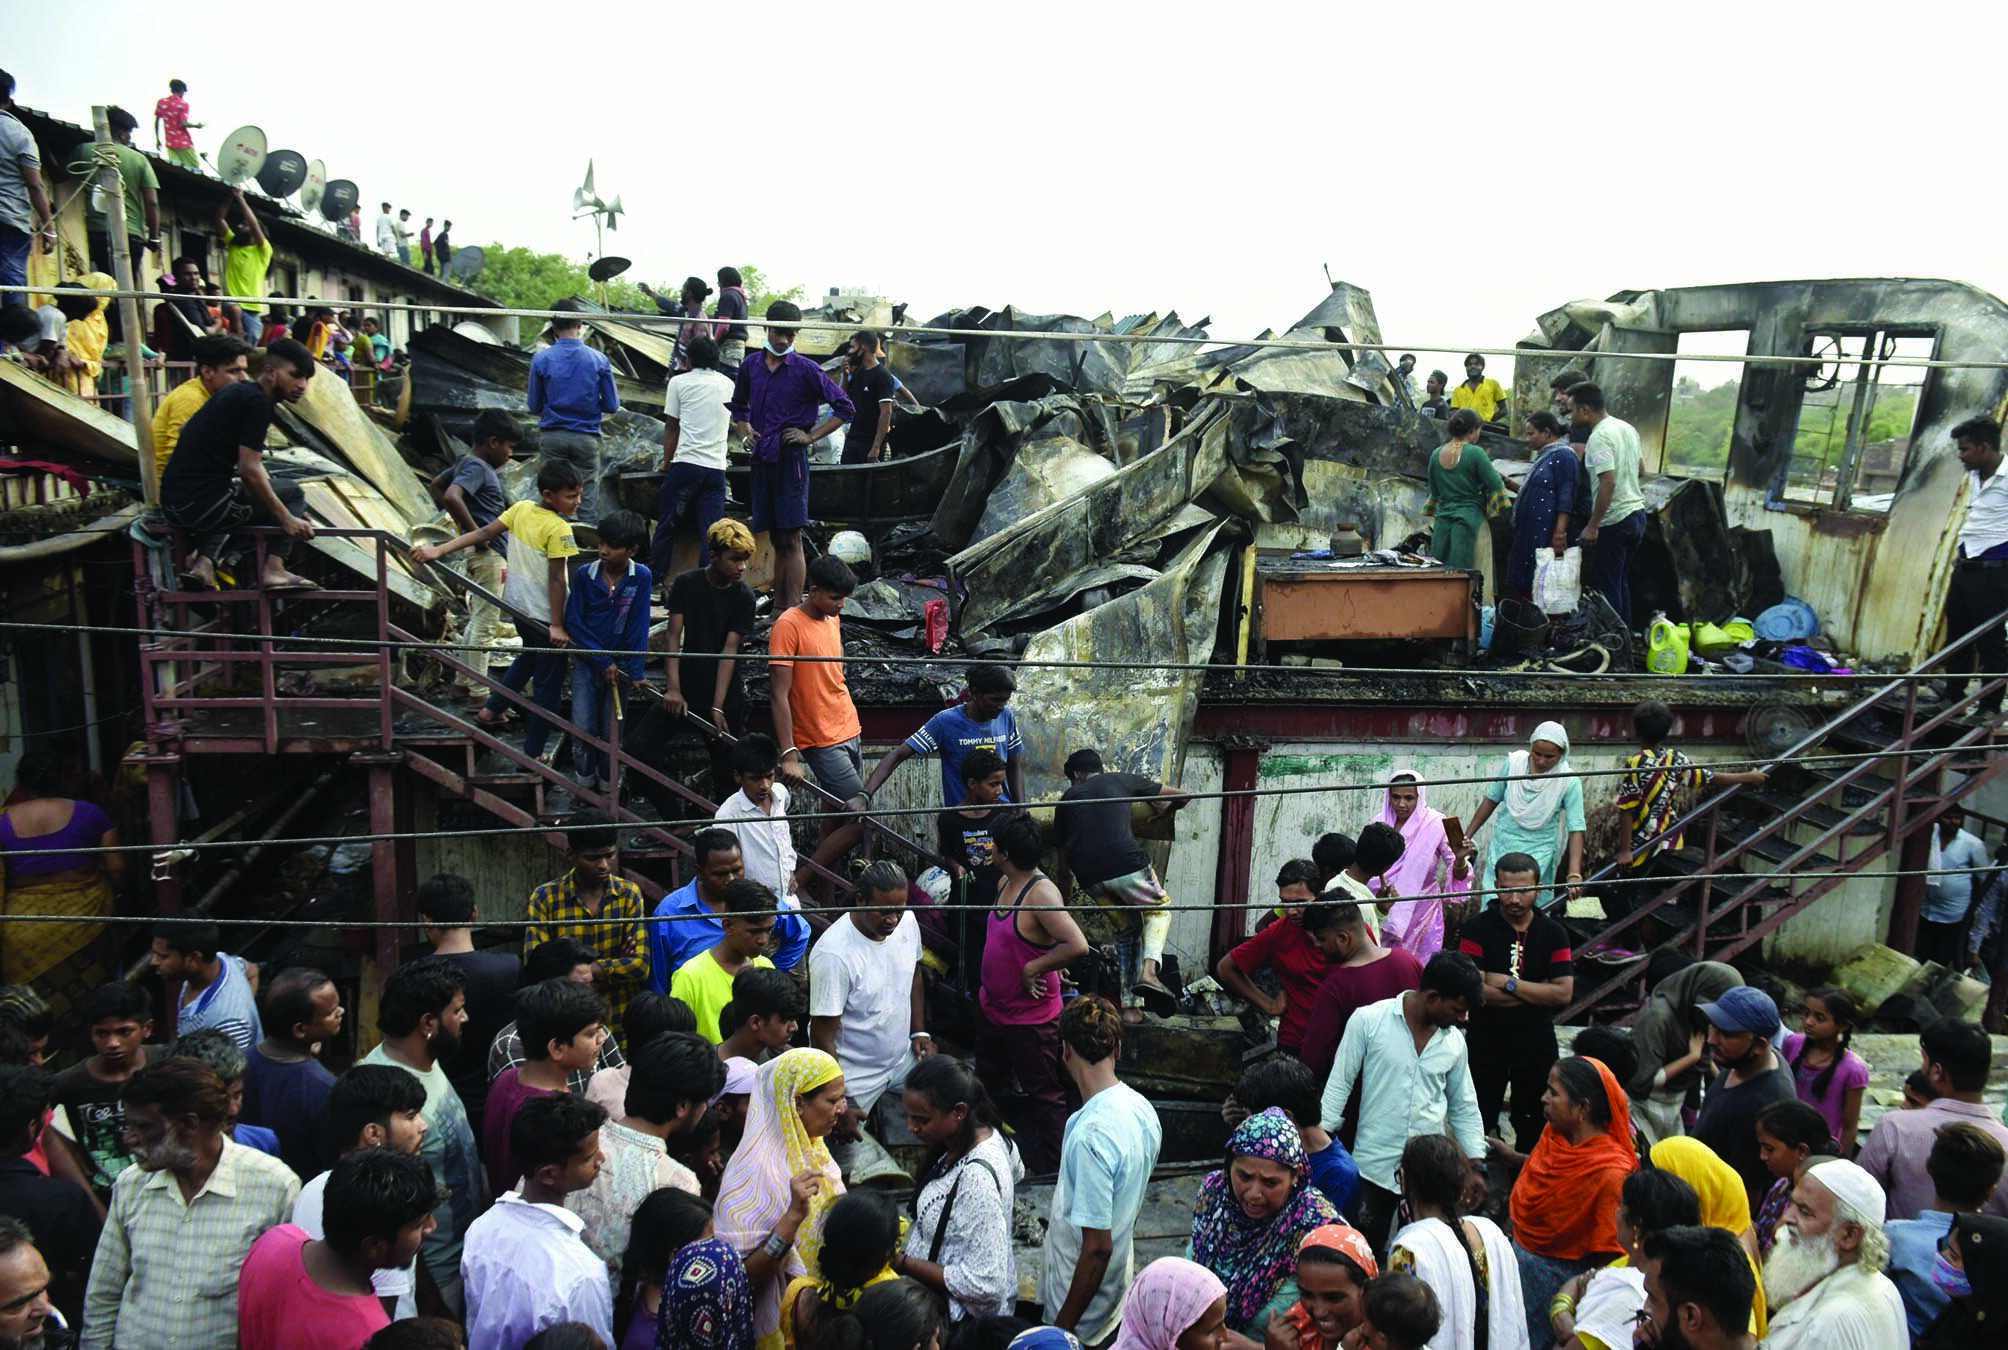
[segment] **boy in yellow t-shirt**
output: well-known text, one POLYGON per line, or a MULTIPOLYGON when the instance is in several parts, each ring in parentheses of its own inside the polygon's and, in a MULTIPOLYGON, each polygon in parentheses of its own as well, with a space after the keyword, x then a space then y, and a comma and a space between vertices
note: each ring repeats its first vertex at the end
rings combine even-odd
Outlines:
POLYGON ((1452 409, 1472 409, 1483 423, 1505 422, 1508 411, 1508 394, 1499 382, 1484 375, 1485 359, 1476 353, 1466 356, 1464 364, 1466 379, 1451 392, 1450 405, 1452 409))
MULTIPOLYGON (((508 575, 502 598, 514 616, 525 646, 499 682, 513 693, 533 684, 536 707, 549 714, 562 708, 566 669, 564 653, 538 649, 570 647, 571 639, 563 624, 568 594, 568 560, 579 552, 569 520, 578 510, 583 484, 576 466, 547 456, 540 465, 536 481, 542 504, 522 500, 511 505, 489 524, 436 546, 416 546, 411 554, 420 564, 506 535, 508 575)), ((533 718, 525 736, 524 753, 541 758, 551 723, 541 716, 533 718)), ((484 727, 500 726, 508 704, 499 692, 491 695, 476 717, 484 727)))
POLYGON ((723 891, 722 937, 714 946, 689 958, 674 972, 669 992, 693 1010, 698 1032, 715 1046, 723 1040, 720 1024, 722 1010, 731 1002, 733 981, 740 972, 752 968, 772 968, 772 961, 764 955, 772 936, 776 911, 775 893, 759 882, 742 879, 729 883, 723 891))

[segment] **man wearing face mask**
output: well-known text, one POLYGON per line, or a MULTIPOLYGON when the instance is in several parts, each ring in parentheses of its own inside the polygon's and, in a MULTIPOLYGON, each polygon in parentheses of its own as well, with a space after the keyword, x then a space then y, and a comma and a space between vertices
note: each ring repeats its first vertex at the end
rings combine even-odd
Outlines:
POLYGON ((751 444, 751 526, 755 534, 768 531, 774 552, 774 615, 801 602, 806 573, 799 531, 808 521, 808 446, 852 420, 856 410, 848 395, 812 360, 793 350, 801 309, 789 301, 776 301, 767 308, 766 345, 759 359, 746 361, 738 370, 733 398, 728 405, 735 435, 751 444), (830 405, 833 416, 818 422, 818 414, 822 405, 830 405))
POLYGON ((1792 1100, 1796 1094, 1792 1076, 1772 1047, 1783 1030, 1773 998, 1752 986, 1740 986, 1727 990, 1716 1002, 1698 1005, 1710 1023, 1706 1046, 1719 1071, 1706 1092, 1692 1134, 1732 1167, 1743 1179, 1754 1213, 1774 1179, 1759 1152, 1756 1136, 1756 1117, 1774 1102, 1792 1100))
POLYGON ((1843 1159, 1827 1159, 1808 1168, 1797 1184, 1764 1272, 1764 1287, 1775 1308, 1765 1346, 1771 1350, 1874 1350, 1905 1345, 1908 1338, 1902 1299, 1883 1271, 1891 1251, 1881 1217, 1886 1203, 1882 1187, 1859 1165, 1843 1159))
POLYGON ((301 1187, 297 1176, 280 1161, 236 1143, 223 1133, 229 1105, 224 1083, 210 1067, 194 1059, 170 1058, 137 1072, 124 1088, 125 1134, 135 1162, 116 1181, 86 1296, 82 1342, 85 1347, 235 1345, 238 1337, 237 1275, 253 1242, 266 1231, 288 1221, 301 1187))

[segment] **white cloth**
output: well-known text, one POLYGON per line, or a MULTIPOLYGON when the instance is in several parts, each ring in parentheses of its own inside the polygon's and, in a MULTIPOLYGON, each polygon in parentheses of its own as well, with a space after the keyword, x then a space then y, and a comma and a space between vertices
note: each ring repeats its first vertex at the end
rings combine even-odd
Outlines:
POLYGON ((903 1070, 910 1062, 911 992, 922 948, 917 918, 908 910, 888 939, 874 942, 847 917, 832 923, 810 952, 810 1017, 842 1017, 834 1053, 843 1068, 847 1093, 867 1113, 890 1085, 904 1078, 903 1070))
POLYGON ((1104 1229, 1111 1234, 1112 1250, 1103 1280, 1074 1328, 1081 1343, 1091 1345, 1107 1340, 1117 1329, 1134 1268, 1133 1232, 1162 1143, 1162 1127, 1152 1104, 1128 1085, 1119 1083, 1094 1095, 1067 1122, 1042 1256, 1040 1299, 1049 1323, 1064 1304, 1081 1254, 1083 1229, 1104 1229))
POLYGON ((565 1196, 565 1208, 583 1221, 585 1244, 606 1262, 610 1278, 617 1280, 627 1247, 635 1211, 657 1189, 679 1189, 693 1195, 702 1194, 698 1178, 690 1168, 668 1156, 663 1140, 611 1119, 600 1128, 603 1164, 592 1186, 565 1196))
POLYGON ((500 1195, 494 1206, 469 1226, 461 1266, 466 1303, 468 1350, 516 1350, 540 1329, 570 1321, 583 1322, 597 1331, 607 1345, 613 1345, 612 1294, 606 1264, 581 1240, 582 1220, 562 1207, 526 1201, 519 1192, 500 1195))
POLYGON ((930 1260, 942 1213, 952 1192, 955 1200, 949 1212, 949 1226, 938 1250, 949 1299, 951 1321, 1009 1313, 1016 1301, 1018 1286, 1011 1233, 1015 1183, 1024 1175, 1021 1161, 1002 1133, 995 1130, 950 1169, 922 1184, 904 1250, 910 1258, 930 1260))
POLYGON ((388 213, 383 213, 376 220, 376 246, 379 251, 388 254, 395 254, 397 239, 397 227, 394 217, 388 213))
MULTIPOLYGON (((1428 1344, 1431 1350, 1466 1350, 1475 1343, 1477 1298, 1471 1263, 1462 1235, 1440 1220, 1432 1218, 1409 1224, 1396 1234, 1391 1245, 1406 1250, 1413 1259, 1415 1275, 1437 1292, 1442 1317, 1438 1333, 1428 1344)), ((1468 1220, 1481 1236, 1489 1277, 1487 1324, 1490 1350, 1528 1350, 1530 1342, 1517 1258, 1509 1240, 1491 1220, 1473 1215, 1468 1220)))
POLYGON ((1644 1277, 1642 1271, 1629 1267, 1607 1266, 1594 1273, 1575 1311, 1574 1322, 1577 1332, 1595 1337, 1608 1347, 1623 1347, 1631 1342, 1636 1323, 1636 1315, 1645 1304, 1644 1277))
POLYGON ((1508 781, 1505 786, 1504 805, 1510 815, 1523 829, 1534 830, 1550 827, 1572 781, 1567 758, 1570 746, 1566 731, 1558 722, 1546 721, 1536 727, 1529 742, 1542 741, 1559 746, 1563 755, 1547 773, 1532 777, 1530 750, 1513 751, 1508 756, 1508 781))
POLYGON ((1806 1175, 1816 1181, 1833 1195, 1840 1210, 1856 1222, 1879 1226, 1883 1223, 1887 1207, 1886 1191, 1873 1175, 1860 1165, 1848 1159, 1829 1158, 1808 1168, 1806 1175))
MULTIPOLYGON (((378 1268, 372 1272, 371 1282, 378 1297, 396 1299, 393 1320, 417 1316, 415 1297, 415 1256, 413 1262, 398 1268, 378 1268)), ((314 1239, 324 1239, 323 1215, 326 1189, 332 1171, 325 1171, 303 1185, 290 1221, 314 1239)))
POLYGON ((1613 493, 1602 523, 1605 527, 1621 522, 1644 510, 1645 504, 1640 485, 1641 445, 1636 428, 1621 419, 1606 414, 1591 432, 1585 451, 1586 463, 1591 475, 1593 503, 1596 492, 1595 481, 1604 471, 1613 473, 1613 493))
POLYGON ((1960 922, 1965 918, 1972 903, 1975 874, 1991 864, 1991 855, 1985 844, 1969 831, 1959 830, 1950 844, 1942 844, 1939 830, 1929 831, 1930 849, 1927 871, 1947 873, 1929 877, 1926 882, 1926 895, 1921 917, 1934 922, 1960 922))
POLYGON ((787 817, 790 798, 787 788, 778 781, 772 785, 772 812, 765 812, 751 802, 743 790, 733 793, 717 810, 714 823, 732 832, 740 842, 745 879, 763 883, 779 898, 790 895, 798 859, 787 817))
POLYGON ((709 469, 724 470, 727 465, 727 438, 731 421, 726 405, 734 395, 734 379, 715 370, 689 370, 669 380, 663 414, 679 423, 679 434, 673 462, 709 469))
POLYGON ((1773 1312, 1762 1350, 1887 1350, 1910 1343, 1904 1307, 1898 1288, 1883 1274, 1865 1272, 1852 1264, 1834 1271, 1808 1291, 1773 1312))
POLYGON ((1966 558, 1976 557, 1990 549, 2008 542, 2008 464, 1983 482, 1977 473, 1969 471, 1967 475, 1968 494, 1966 515, 1960 527, 1959 544, 1966 558))
POLYGON ((1484 1159, 1487 1150, 1463 1032, 1453 1029, 1437 1029, 1418 1055, 1398 996, 1356 1010, 1346 1027, 1331 1076, 1321 1097, 1321 1124, 1328 1132, 1338 1132, 1356 1081, 1362 1081, 1359 1126, 1353 1152, 1361 1177, 1387 1190, 1399 1191, 1394 1174, 1408 1139, 1428 1134, 1453 1133, 1466 1157, 1484 1159))

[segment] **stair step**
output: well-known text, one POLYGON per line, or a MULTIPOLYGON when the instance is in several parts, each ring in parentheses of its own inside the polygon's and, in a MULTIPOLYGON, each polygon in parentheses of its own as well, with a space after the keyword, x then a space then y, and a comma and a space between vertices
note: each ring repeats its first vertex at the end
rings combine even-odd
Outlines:
MULTIPOLYGON (((1817 802, 1806 804, 1806 799, 1796 797, 1788 792, 1767 787, 1755 789, 1745 788, 1729 801, 1733 808, 1738 802, 1763 808, 1767 821, 1796 810, 1804 823, 1823 832, 1847 820, 1847 813, 1817 802)), ((1880 832, 1883 826, 1864 820, 1849 828, 1849 834, 1871 834, 1880 832)))
MULTIPOLYGON (((1778 866, 1805 847, 1779 835, 1775 834, 1744 847, 1745 855, 1755 857, 1778 866)), ((1802 861, 1800 865, 1810 870, 1823 871, 1838 867, 1841 860, 1825 853, 1816 853, 1802 861)), ((1756 870, 1751 868, 1738 868, 1739 871, 1756 870)))

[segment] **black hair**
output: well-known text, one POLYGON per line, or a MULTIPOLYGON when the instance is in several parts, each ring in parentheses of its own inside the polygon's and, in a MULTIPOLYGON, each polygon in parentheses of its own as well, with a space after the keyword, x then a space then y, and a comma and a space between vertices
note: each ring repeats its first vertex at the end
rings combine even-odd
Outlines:
POLYGON ((101 985, 85 998, 81 1009, 82 1019, 86 1029, 100 1022, 112 1020, 131 1020, 143 1026, 150 1022, 153 1016, 152 1000, 146 988, 138 984, 120 980, 101 985))
POLYGON ((418 1316, 398 1320, 378 1330, 364 1344, 361 1350, 465 1350, 465 1341, 460 1326, 449 1318, 434 1316, 418 1316))
POLYGON ((1637 1057, 1628 1030, 1607 1024, 1594 1024, 1583 1029, 1576 1037, 1571 1048, 1573 1054, 1596 1060, 1604 1064, 1621 1084, 1631 1081, 1637 1071, 1637 1057))
POLYGON ((1431 1287, 1410 1273, 1390 1271, 1369 1282, 1363 1297, 1364 1318, 1393 1345, 1405 1350, 1420 1350, 1436 1337, 1442 1321, 1441 1305, 1431 1287))
POLYGON ((701 335, 694 337, 685 347, 685 358, 692 369, 707 370, 715 368, 719 358, 717 342, 710 336, 701 335))
POLYGON ((615 1298, 615 1345, 623 1344, 636 1307, 635 1294, 645 1279, 662 1281, 673 1255, 700 1238, 704 1228, 713 1218, 712 1206, 698 1195, 668 1187, 652 1191, 634 1211, 615 1298))
POLYGON ((885 345, 883 336, 875 330, 858 330, 851 336, 850 342, 854 343, 863 341, 870 350, 883 350, 885 345))
POLYGON ((1355 842, 1351 836, 1336 832, 1327 832, 1319 837, 1312 847, 1312 859, 1322 875, 1332 876, 1343 870, 1353 862, 1356 851, 1355 842))
POLYGON ((567 1164, 607 1120, 607 1112, 596 1103, 561 1093, 534 1097, 523 1105, 511 1123, 509 1133, 510 1155, 519 1171, 528 1178, 543 1166, 567 1164))
POLYGON ((1987 1203, 2003 1176, 2005 1157, 2002 1142, 1972 1121, 1955 1121, 1937 1126, 1925 1168, 1932 1181, 1937 1195, 1957 1206, 1977 1211, 1987 1203))
POLYGON ((115 131, 135 131, 138 125, 137 117, 119 105, 112 105, 107 112, 107 124, 115 131))
POLYGON ((727 1012, 721 1015, 721 1032, 728 1036, 754 1016, 799 1021, 801 1014, 801 992, 796 980, 786 971, 764 967, 749 967, 735 975, 732 985, 732 996, 727 1012))
POLYGON ((1579 1054, 1561 1060, 1554 1066, 1564 1092, 1586 1113, 1593 1124, 1606 1129, 1613 1123, 1613 1114, 1610 1095, 1603 1078, 1592 1061, 1579 1054))
POLYGON ((1302 925, 1305 932, 1315 934, 1338 928, 1348 930, 1364 927, 1364 918, 1357 903, 1345 892, 1334 891, 1325 893, 1326 897, 1338 896, 1347 898, 1331 899, 1322 897, 1319 901, 1307 906, 1302 916, 1302 925))
POLYGON ((1936 1063, 1946 1072, 1954 1091, 1965 1093, 1977 1092, 1984 1089, 1991 1062, 1991 1044, 1988 1034, 1976 1024, 1946 1017, 1924 1029, 1920 1035, 1921 1052, 1927 1064, 1936 1063))
POLYGON ((0 304, 0 339, 17 346, 31 347, 39 341, 41 323, 30 306, 11 300, 0 304))
POLYGON ((584 1322, 569 1321, 550 1325, 538 1331, 522 1344, 521 1350, 608 1350, 606 1343, 595 1328, 584 1322))
MULTIPOLYGON (((600 850, 616 846, 618 842, 618 831, 614 821, 607 813, 596 808, 587 808, 573 813, 566 825, 565 834, 568 851, 579 853, 600 850)), ((614 513, 628 515, 639 526, 639 518, 629 513, 614 513)))
POLYGON ((0 1021, 19 1029, 32 1040, 49 1036, 53 1033, 55 1020, 53 1009, 30 985, 10 985, 0 985, 0 1021))
POLYGON ((1621 1186, 1621 1203, 1633 1228, 1641 1238, 1670 1228, 1698 1226, 1701 1222, 1700 1200, 1694 1186, 1672 1172, 1654 1167, 1644 1167, 1627 1175, 1621 1186))
MULTIPOLYGON (((909 1070, 904 1086, 906 1092, 919 1093, 935 1111, 950 1111, 959 1105, 966 1105, 968 1110, 961 1134, 956 1141, 958 1153, 965 1156, 976 1145, 978 1128, 1002 1129, 1003 1120, 980 1077, 968 1066, 948 1055, 936 1054, 920 1060, 909 1070)), ((918 1176, 931 1176, 946 1152, 946 1143, 929 1149, 918 1176)), ((908 1209, 916 1214, 920 1190, 917 1186, 908 1209)))
POLYGON ((1316 862, 1305 859, 1292 859, 1284 863, 1276 876, 1275 884, 1279 890, 1298 885, 1306 886, 1315 893, 1320 889, 1322 878, 1316 862))
POLYGON ((1960 441, 1969 441, 1997 451, 2001 444, 2001 429, 1999 423, 1987 417, 1976 417, 1962 422, 1953 428, 1950 435, 1955 444, 1960 441))
POLYGON ((1456 1142, 1445 1134, 1417 1135, 1406 1142, 1400 1161, 1403 1188, 1411 1199, 1451 1214, 1459 1214, 1469 1167, 1456 1142))
POLYGON ((664 1032, 696 1032, 696 1020, 694 1012, 686 1003, 670 994, 647 990, 634 996, 622 1018, 623 1030, 629 1044, 640 1047, 664 1032))
POLYGON ((6 71, 0 69, 0 100, 10 100, 16 87, 15 79, 6 71))
MULTIPOLYGON (((741 851, 741 845, 737 835, 733 831, 718 827, 711 827, 697 832, 691 839, 691 845, 694 865, 701 871, 711 854, 741 851)), ((775 762, 778 766, 778 755, 775 762)))
POLYGON ((998 773, 1007 771, 1008 765, 1001 755, 991 749, 981 747, 968 751, 963 759, 960 775, 965 784, 983 781, 998 773))
POLYGON ((600 516, 597 529, 601 543, 609 547, 620 549, 637 550, 649 541, 649 531, 646 522, 633 511, 619 510, 600 516))
POLYGON ((393 1116, 422 1111, 426 1101, 425 1085, 411 1072, 386 1064, 357 1064, 336 1080, 325 1101, 325 1117, 338 1151, 353 1148, 365 1127, 374 1123, 388 1135, 393 1116))
POLYGON ((1471 957, 1461 952, 1440 951, 1432 957, 1424 968, 1419 988, 1425 995, 1433 993, 1446 1000, 1465 1000, 1470 1010, 1482 1006, 1484 999, 1484 986, 1482 977, 1471 957))
POLYGON ((290 365, 296 375, 303 377, 311 376, 316 367, 314 357, 304 344, 290 337, 276 339, 266 347, 266 365, 275 358, 290 365))
POLYGON ((1067 1003, 1061 1015, 1059 1031, 1062 1042, 1083 1060, 1093 1063, 1114 1058, 1120 1051, 1122 1024, 1120 1015, 1113 1004, 1098 995, 1081 995, 1067 1003))
POLYGON ((1405 840, 1393 826, 1376 821, 1363 826, 1357 841, 1353 865, 1368 877, 1379 876, 1401 859, 1405 849, 1405 840))
POLYGON ((312 1020, 315 1012, 315 996, 322 989, 334 984, 332 977, 317 968, 295 965, 282 971, 264 988, 261 1020, 269 1033, 281 1039, 290 1039, 296 1026, 312 1020))
POLYGON ((725 914, 730 918, 745 918, 778 913, 778 904, 774 892, 763 883, 742 877, 727 884, 722 893, 725 914))
MULTIPOLYGON (((818 1325, 824 1350, 910 1350, 931 1345, 944 1325, 943 1311, 934 1294, 908 1277, 901 1277, 874 1285, 863 1292, 853 1310, 845 1314, 825 1310, 818 1325)), ((825 1265, 829 1259, 829 1248, 824 1249, 825 1265)))
POLYGON ((1566 370, 1551 379, 1549 386, 1551 393, 1558 392, 1566 393, 1576 385, 1582 383, 1586 377, 1579 371, 1573 370, 1566 370))
MULTIPOLYGON (((1805 997, 1820 1000, 1839 1028, 1838 1044, 1834 1056, 1815 1081, 1812 1090, 1814 1097, 1824 1097, 1830 1089, 1834 1079, 1849 1054, 1852 1036, 1858 1021, 1858 1015, 1852 996, 1842 987, 1830 985, 1811 990, 1805 997)), ((1791 1061, 1795 1077, 1810 1047, 1810 1039, 1802 1036, 1798 1051, 1791 1061)))
POLYGON ((552 979, 569 978, 579 965, 595 964, 596 957, 580 940, 561 937, 549 939, 530 949, 525 958, 521 969, 519 989, 525 989, 552 979))
POLYGON ((1653 1232, 1643 1242, 1645 1259, 1658 1265, 1658 1281, 1669 1310, 1677 1322, 1679 1308, 1692 1303, 1705 1311, 1725 1335, 1739 1336, 1748 1328, 1756 1295, 1756 1276, 1737 1236, 1717 1227, 1685 1226, 1653 1232))
POLYGON ((843 560, 826 553, 817 557, 807 568, 807 579, 811 587, 841 598, 848 597, 855 591, 857 584, 855 573, 843 560))
POLYGON ((610 1015, 608 1001, 589 984, 563 977, 544 981, 519 991, 515 998, 516 1025, 526 1060, 539 1061, 549 1058, 549 1041, 568 1042, 589 1028, 605 1023, 610 1015))
POLYGON ((1447 373, 1440 369, 1432 369, 1429 374, 1429 378, 1447 386, 1449 382, 1447 373))
POLYGON ((239 357, 248 357, 253 349, 239 338, 226 334, 209 334, 196 339, 191 345, 194 363, 197 368, 222 368, 239 357))
POLYGON ((535 481, 539 493, 559 493, 583 487, 583 479, 577 467, 567 461, 546 455, 541 458, 535 481))
POLYGON ((1007 666, 995 663, 981 663, 969 667, 965 676, 965 682, 971 691, 977 693, 992 693, 1017 690, 1016 678, 1007 666))
POLYGON ((220 930, 204 910, 188 906, 171 918, 156 921, 152 929, 154 939, 164 940, 169 951, 181 955, 200 955, 213 958, 220 950, 220 930))
POLYGON ((416 911, 420 916, 437 921, 440 927, 463 927, 471 925, 476 915, 476 894, 472 881, 456 873, 438 873, 418 886, 415 897, 416 911))
POLYGON ((1643 744, 1656 747, 1662 744, 1670 734, 1674 723, 1674 716, 1670 708, 1662 701, 1649 699, 1637 703, 1631 712, 1635 733, 1643 744))
POLYGON ((1446 423, 1446 431, 1453 437, 1467 437, 1478 431, 1482 424, 1476 412, 1467 408, 1459 408, 1452 412, 1446 423))
POLYGON ((30 1144, 43 1121, 53 1085, 53 1077, 44 1070, 21 1063, 0 1064, 0 1148, 18 1140, 30 1144))
POLYGON ((771 776, 777 772, 779 764, 778 747, 771 737, 763 733, 752 732, 740 737, 732 751, 732 766, 735 773, 759 776, 771 776))
POLYGON ((1346 1272, 1350 1281, 1357 1290, 1363 1291, 1374 1277, 1348 1253, 1333 1247, 1319 1245, 1302 1247, 1298 1253, 1297 1264, 1300 1269, 1307 1265, 1335 1267, 1346 1272))
POLYGON ((1104 772, 1104 762, 1100 752, 1091 748, 1083 748, 1072 752, 1064 763, 1063 772, 1070 778, 1077 776, 1093 776, 1104 772))
POLYGON ((1571 387, 1567 392, 1573 407, 1598 413, 1605 410, 1605 394, 1599 386, 1588 381, 1583 381, 1571 387))
POLYGON ((1312 1070, 1300 1061, 1286 1055, 1277 1055, 1259 1062, 1245 1070, 1235 1084, 1232 1093, 1234 1101, 1254 1115, 1272 1107, 1281 1109, 1300 1125, 1316 1125, 1319 1119, 1321 1086, 1312 1070))
POLYGON ((1654 950, 1648 960, 1646 972, 1646 986, 1648 990, 1654 989, 1666 979, 1684 969, 1697 963, 1699 958, 1689 950, 1673 946, 1661 946, 1654 950))
POLYGON ((380 1147, 354 1151, 336 1163, 328 1179, 323 1212, 324 1238, 334 1250, 350 1258, 359 1254, 363 1241, 371 1236, 393 1245, 399 1231, 431 1213, 438 1205, 439 1189, 430 1166, 417 1156, 380 1147))
MULTIPOLYGON (((887 858, 880 858, 867 865, 855 879, 851 898, 854 905, 861 908, 874 908, 876 898, 882 896, 897 896, 901 904, 906 902, 910 888, 909 880, 899 864, 887 858)), ((883 909, 890 906, 875 906, 883 909)))
POLYGON ((775 300, 769 304, 765 313, 765 318, 770 321, 785 323, 798 322, 802 316, 801 308, 792 302, 784 300, 775 300))
POLYGON ((1007 1350, 1019 1335, 1034 1328, 1036 1324, 1011 1314, 993 1314, 982 1316, 971 1316, 952 1324, 943 1350, 1007 1350))
POLYGON ((1538 885, 1543 872, 1540 863, 1530 854, 1515 851, 1506 853, 1498 857, 1494 866, 1494 881, 1503 874, 1523 875, 1530 874, 1534 876, 1538 885))
POLYGON ((722 266, 717 270, 716 277, 722 287, 729 286, 742 286, 743 282, 740 271, 736 267, 728 266, 722 266))
POLYGON ((632 1057, 631 1075, 623 1106, 626 1114, 658 1125, 670 1122, 687 1103, 708 1104, 724 1086, 727 1071, 714 1046, 694 1032, 664 1032, 639 1045, 632 1057))
MULTIPOLYGON (((896 1202, 879 1190, 855 1189, 840 1196, 828 1211, 825 1221, 820 1273, 824 1282, 841 1295, 854 1294, 880 1273, 896 1254, 902 1228, 896 1202)), ((820 1312, 830 1311, 827 1301, 820 1312)))
POLYGON ((1527 430, 1539 430, 1551 436, 1559 437, 1564 434, 1563 424, 1554 414, 1544 409, 1530 414, 1526 419, 1527 430))
POLYGON ((500 409, 490 408, 481 410, 474 424, 472 433, 473 443, 478 445, 494 438, 512 446, 519 444, 523 438, 521 427, 511 415, 500 409))
POLYGON ((1837 1150, 1827 1119, 1816 1107, 1796 1098, 1788 1098, 1766 1106, 1756 1117, 1754 1126, 1790 1148, 1805 1147, 1810 1155, 1833 1155, 1837 1150))
POLYGON ((195 1057, 169 1056, 134 1073, 120 1093, 120 1102, 129 1114, 134 1107, 154 1108, 170 1119, 193 1114, 205 1125, 220 1129, 228 1119, 229 1103, 225 1081, 210 1065, 195 1057))
POLYGON ((700 299, 712 293, 712 287, 701 277, 693 275, 686 277, 680 287, 679 295, 695 295, 700 299))
POLYGON ((400 1037, 413 1033, 425 1016, 442 1016, 457 994, 465 993, 465 977, 456 965, 436 956, 428 956, 401 966, 384 982, 379 1004, 377 1028, 382 1035, 400 1037))
POLYGON ((27 1066, 34 1055, 34 1039, 18 1025, 10 1021, 0 1021, 0 1064, 27 1066))
POLYGON ((1903 1087, 1907 1090, 1928 1102, 1937 1098, 1939 1094, 1930 1080, 1926 1070, 1920 1068, 1911 1071, 1905 1078, 1903 1087))
POLYGON ((1044 843, 1042 833, 1036 821, 1026 811, 1012 811, 992 829, 992 837, 995 848, 1015 867, 1022 869, 1032 869, 1038 866, 1043 854, 1044 843))
POLYGON ((670 1136, 664 1141, 669 1156, 695 1169, 697 1159, 707 1146, 722 1136, 722 1120, 715 1106, 708 1106, 695 1123, 685 1130, 670 1136))

